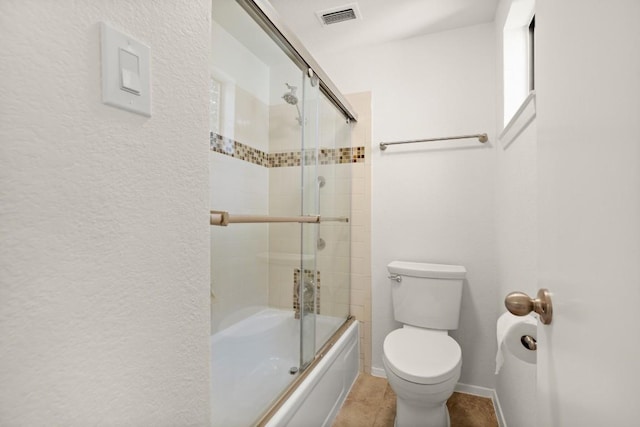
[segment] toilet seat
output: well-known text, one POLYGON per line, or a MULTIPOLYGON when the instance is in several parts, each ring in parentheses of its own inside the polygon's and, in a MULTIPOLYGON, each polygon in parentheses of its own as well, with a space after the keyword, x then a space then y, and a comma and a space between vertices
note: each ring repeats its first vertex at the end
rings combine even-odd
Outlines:
POLYGON ((436 331, 413 328, 402 328, 393 331, 386 336, 383 346, 384 355, 390 369, 398 376, 410 382, 421 384, 438 384, 446 381, 460 372, 461 364, 461 349, 457 342, 447 335, 436 331))

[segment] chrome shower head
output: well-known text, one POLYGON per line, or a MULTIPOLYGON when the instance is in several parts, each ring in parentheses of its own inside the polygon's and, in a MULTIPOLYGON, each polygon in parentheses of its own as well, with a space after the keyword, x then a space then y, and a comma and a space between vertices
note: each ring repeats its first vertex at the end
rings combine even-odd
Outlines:
POLYGON ((296 95, 297 88, 296 86, 292 86, 287 83, 285 83, 287 87, 289 90, 289 92, 284 94, 282 97, 285 101, 286 102, 291 105, 297 105, 298 101, 298 99, 296 95))
POLYGON ((296 96, 290 93, 285 93, 282 98, 283 98, 288 104, 295 105, 297 104, 298 100, 296 96))

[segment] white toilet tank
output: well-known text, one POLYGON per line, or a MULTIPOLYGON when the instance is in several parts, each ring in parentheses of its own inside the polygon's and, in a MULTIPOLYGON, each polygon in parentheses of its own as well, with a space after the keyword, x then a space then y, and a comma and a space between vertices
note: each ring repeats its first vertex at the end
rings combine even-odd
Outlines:
POLYGON ((453 330, 458 328, 461 303, 462 287, 463 281, 466 275, 466 270, 463 266, 394 261, 387 265, 390 276, 394 314, 395 320, 407 325, 432 329, 453 330))

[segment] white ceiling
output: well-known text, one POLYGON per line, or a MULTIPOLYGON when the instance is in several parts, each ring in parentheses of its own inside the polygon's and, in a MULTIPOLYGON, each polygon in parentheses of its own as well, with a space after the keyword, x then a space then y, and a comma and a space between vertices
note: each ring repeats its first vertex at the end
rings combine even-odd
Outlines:
POLYGON ((298 36, 305 46, 314 56, 321 54, 382 43, 493 21, 498 0, 316 0, 269 0, 287 26, 298 36), (328 26, 322 26, 315 12, 320 11, 357 2, 363 19, 343 22, 328 26))

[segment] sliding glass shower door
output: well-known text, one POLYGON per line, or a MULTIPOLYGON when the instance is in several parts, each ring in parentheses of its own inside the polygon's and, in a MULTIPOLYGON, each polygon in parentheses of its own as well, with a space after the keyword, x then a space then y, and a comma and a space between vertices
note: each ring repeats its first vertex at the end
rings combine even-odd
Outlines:
POLYGON ((301 278, 299 285, 301 324, 301 367, 305 367, 313 360, 320 349, 346 320, 350 314, 351 254, 351 163, 357 160, 358 153, 353 153, 351 147, 351 125, 319 89, 317 78, 311 73, 312 77, 304 76, 304 117, 302 147, 302 215, 319 215, 321 221, 317 224, 302 224, 301 245, 303 255, 301 259, 301 278))
POLYGON ((318 185, 318 212, 322 219, 318 229, 318 235, 316 249, 316 264, 320 294, 316 327, 316 341, 320 347, 343 323, 350 313, 351 255, 351 205, 352 163, 357 160, 357 153, 352 153, 351 144, 351 125, 341 112, 321 93, 318 112, 318 157, 317 161, 318 185))
MULTIPOLYGON (((318 273, 316 263, 316 256, 319 224, 308 223, 310 224, 301 224, 301 247, 303 256, 301 258, 301 278, 299 282, 299 298, 301 322, 300 337, 300 365, 303 369, 315 358, 316 350, 316 314, 319 307, 319 300, 318 273)), ((303 130, 301 157, 302 181, 301 185, 302 215, 319 216, 318 203, 317 145, 318 137, 319 97, 320 93, 318 79, 309 71, 304 77, 303 92, 303 105, 304 119, 302 124, 303 130)))
POLYGON ((251 221, 211 227, 211 395, 214 426, 253 425, 291 385, 316 357, 318 351, 345 320, 349 312, 349 218, 350 176, 347 171, 351 157, 348 138, 350 126, 321 90, 321 81, 306 67, 300 66, 275 38, 234 0, 212 0, 212 49, 210 61, 210 209, 227 212, 230 219, 251 216, 251 221), (296 218, 305 220, 321 217, 319 223, 297 222, 296 218), (294 219, 281 223, 283 217, 294 219))

